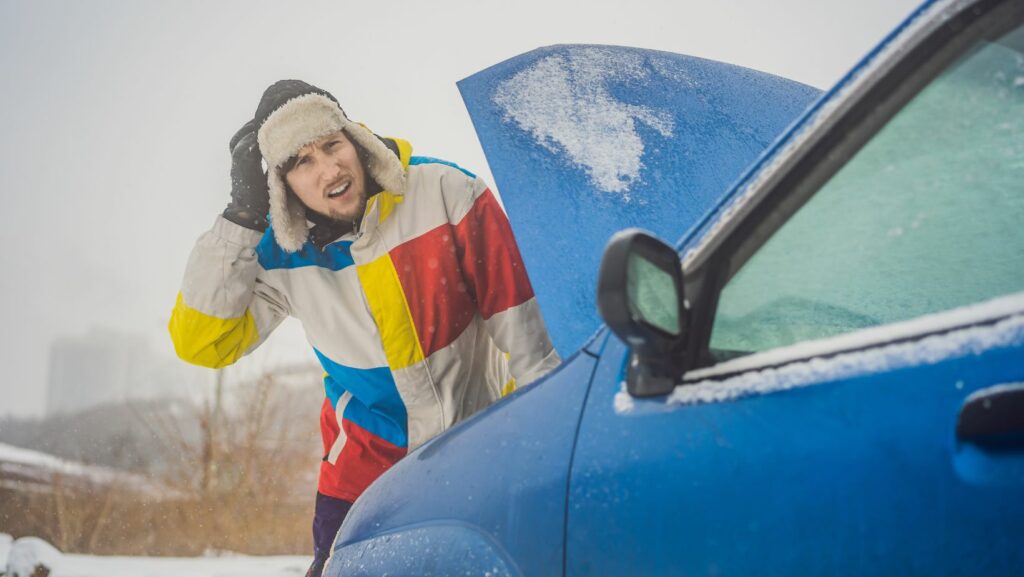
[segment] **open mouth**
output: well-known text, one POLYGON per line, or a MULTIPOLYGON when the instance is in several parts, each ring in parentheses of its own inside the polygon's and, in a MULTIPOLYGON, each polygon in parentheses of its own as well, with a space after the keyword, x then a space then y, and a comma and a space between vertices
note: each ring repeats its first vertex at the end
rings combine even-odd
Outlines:
POLYGON ((328 198, 336 198, 343 195, 347 191, 350 186, 351 182, 350 181, 346 181, 327 194, 328 198))

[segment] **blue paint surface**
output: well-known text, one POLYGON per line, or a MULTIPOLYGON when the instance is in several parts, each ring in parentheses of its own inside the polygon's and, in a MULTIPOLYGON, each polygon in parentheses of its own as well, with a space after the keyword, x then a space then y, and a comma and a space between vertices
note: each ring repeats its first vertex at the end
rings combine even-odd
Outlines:
MULTIPOLYGON (((1024 575, 1024 445, 1019 434, 995 446, 956 438, 956 422, 965 400, 976 391, 1024 381, 1024 340, 987 333, 960 354, 942 354, 944 344, 922 337, 902 342, 922 346, 901 368, 886 370, 865 361, 857 371, 820 372, 797 388, 718 402, 678 406, 661 398, 619 403, 628 351, 624 343, 604 330, 551 376, 522 390, 422 447, 385 474, 358 501, 337 542, 336 556, 365 559, 378 574, 487 573, 479 558, 499 575, 1006 575, 1024 575)), ((543 259, 529 271, 538 290, 573 291, 591 287, 568 276, 594 242, 590 228, 640 224, 672 240, 691 227, 710 225, 719 199, 676 181, 676 191, 704 208, 700 210, 667 194, 658 201, 675 202, 673 227, 663 232, 648 223, 612 222, 666 209, 630 205, 622 194, 596 197, 592 175, 563 158, 553 143, 539 144, 500 114, 478 106, 473 113, 499 186, 513 185, 502 193, 524 254, 543 259), (567 257, 541 252, 571 234, 567 257), (590 216, 587 227, 572 222, 571 217, 590 216)), ((560 301, 569 311, 543 304, 557 341, 576 338, 563 317, 591 315, 593 297, 574 294, 579 300, 560 301)), ((490 88, 534 63, 569 47, 551 47, 505 62, 481 75, 505 67, 490 88)), ((681 162, 677 167, 705 185, 730 178, 696 162, 681 162)), ((641 173, 632 192, 673 176, 641 173)), ((730 162, 736 149, 724 146, 705 162, 730 162)), ((635 104, 686 96, 649 92, 635 104)), ((717 129, 737 124, 709 122, 705 138, 714 142, 717 129)), ((468 105, 475 90, 486 97, 486 86, 461 86, 468 105)), ((761 382, 757 370, 741 375, 752 388, 761 382)), ((603 87, 619 98, 633 88, 603 87)), ((603 237, 595 247, 595 260, 605 245, 603 237)), ((645 171, 656 165, 644 154, 645 171)), ((331 567, 328 577, 343 573, 331 567)))
MULTIPOLYGON (((799 83, 741 67, 670 53, 621 47, 562 45, 538 49, 495 65, 458 83, 507 211, 554 344, 563 356, 575 351, 600 325, 594 303, 597 270, 605 244, 613 233, 628 226, 641 226, 664 238, 676 239, 706 213, 743 172, 821 92, 799 83), (547 78, 538 71, 564 71, 569 88, 582 107, 600 106, 588 95, 599 89, 610 98, 613 106, 627 115, 622 120, 643 143, 640 168, 631 179, 623 176, 624 190, 608 191, 587 166, 574 162, 571 147, 536 134, 512 118, 499 95, 515 82, 547 78), (590 65, 589 73, 572 74, 572 66, 590 65), (630 74, 619 74, 614 68, 630 68, 630 74), (593 72, 603 66, 612 71, 593 72), (671 125, 671 136, 662 134, 671 125)), ((551 127, 552 132, 582 130, 594 139, 620 138, 617 120, 609 130, 580 128, 581 121, 569 119, 572 128, 551 127)), ((599 150, 617 151, 617 142, 600 142, 599 150)), ((588 119, 598 125, 602 117, 588 119)))
POLYGON ((326 575, 342 575, 346 577, 413 576, 420 577, 449 577, 455 575, 499 577, 521 577, 514 564, 503 551, 500 545, 472 526, 456 522, 446 522, 413 527, 381 535, 345 548, 331 559, 326 575))
MULTIPOLYGON (((405 535, 414 528, 435 525, 440 520, 457 520, 502 545, 477 553, 484 557, 509 555, 508 569, 493 573, 542 577, 562 576, 564 519, 570 458, 581 411, 595 363, 594 357, 582 353, 573 356, 547 378, 527 386, 411 453, 370 486, 351 510, 336 541, 335 556, 355 558, 372 543, 376 547, 391 546, 374 538, 380 534, 405 535)), ((465 542, 477 539, 473 534, 454 535, 442 525, 415 534, 444 542, 451 550, 434 549, 429 555, 437 575, 485 574, 474 570, 466 573, 465 542)), ((424 555, 422 548, 411 550, 401 547, 385 549, 395 558, 380 565, 368 565, 380 574, 419 575, 418 570, 404 570, 407 555, 424 555)), ((328 572, 328 577, 342 575, 340 566, 328 572)))
POLYGON ((567 523, 567 575, 951 575, 955 574, 1018 575, 1024 566, 1024 475, 1020 475, 1024 444, 998 453, 956 441, 956 419, 965 398, 978 389, 1024 380, 1024 351, 1019 342, 932 364, 926 362, 899 370, 833 380, 825 379, 811 386, 724 402, 673 406, 660 399, 636 400, 632 411, 616 412, 613 399, 619 391, 628 349, 613 336, 604 348, 585 408, 574 459, 567 523))

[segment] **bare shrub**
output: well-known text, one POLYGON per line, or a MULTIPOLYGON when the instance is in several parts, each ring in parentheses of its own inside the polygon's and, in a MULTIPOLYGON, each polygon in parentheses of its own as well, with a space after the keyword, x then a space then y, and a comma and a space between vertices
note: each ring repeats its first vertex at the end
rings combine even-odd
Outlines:
POLYGON ((175 454, 164 481, 183 496, 170 524, 190 533, 190 553, 200 553, 211 549, 253 553, 305 553, 311 550, 310 527, 319 449, 317 419, 319 398, 308 390, 296 391, 294 386, 282 386, 273 374, 265 373, 253 382, 237 384, 229 396, 231 403, 224 403, 223 381, 219 379, 213 397, 197 407, 192 419, 197 434, 189 434, 180 422, 163 424, 164 435, 175 454))
POLYGON ((113 478, 100 480, 53 474, 46 478, 0 480, 0 528, 16 537, 30 535, 41 537, 66 552, 133 555, 197 555, 219 550, 251 554, 308 554, 311 550, 311 524, 320 447, 318 428, 319 405, 323 397, 317 383, 283 385, 275 375, 267 373, 252 381, 225 387, 220 380, 212 397, 187 409, 148 415, 144 425, 162 441, 162 468, 156 479, 144 486, 113 478))

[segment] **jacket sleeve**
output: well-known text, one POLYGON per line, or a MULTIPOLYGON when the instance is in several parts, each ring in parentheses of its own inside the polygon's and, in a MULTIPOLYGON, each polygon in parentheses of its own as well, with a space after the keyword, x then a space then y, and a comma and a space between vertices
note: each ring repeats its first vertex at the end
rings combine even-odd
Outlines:
POLYGON ((263 234, 242 227, 219 216, 212 229, 199 238, 190 256, 182 284, 168 327, 178 357, 188 362, 210 368, 220 368, 231 364, 258 347, 289 313, 287 302, 279 292, 260 279, 262 268, 258 262, 255 248, 263 234))
POLYGON ((552 344, 505 212, 495 195, 481 178, 467 178, 460 174, 453 178, 446 178, 446 200, 455 228, 455 241, 462 270, 488 331, 498 348, 509 355, 509 369, 517 387, 528 384, 555 368, 561 360, 552 344), (460 180, 461 184, 452 184, 452 180, 460 180))

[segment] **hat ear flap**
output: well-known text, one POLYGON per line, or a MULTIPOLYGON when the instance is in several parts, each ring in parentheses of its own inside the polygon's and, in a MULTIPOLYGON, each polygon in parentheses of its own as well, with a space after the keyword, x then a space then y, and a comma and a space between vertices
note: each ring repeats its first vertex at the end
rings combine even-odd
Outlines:
POLYGON ((345 133, 361 147, 365 150, 369 158, 366 168, 373 180, 385 190, 395 194, 405 194, 406 174, 399 157, 379 138, 371 131, 359 123, 348 121, 344 127, 345 133))
POLYGON ((307 238, 306 209, 300 201, 287 191, 287 187, 275 168, 268 171, 268 185, 269 193, 271 226, 278 245, 287 252, 295 252, 301 249, 307 238))

